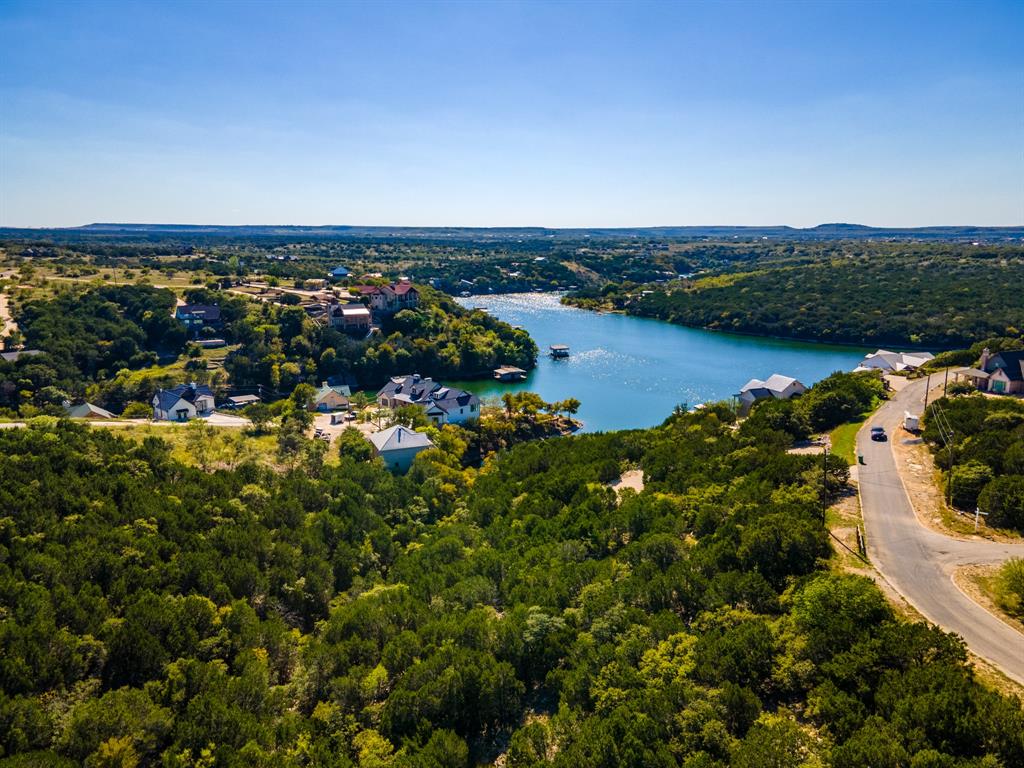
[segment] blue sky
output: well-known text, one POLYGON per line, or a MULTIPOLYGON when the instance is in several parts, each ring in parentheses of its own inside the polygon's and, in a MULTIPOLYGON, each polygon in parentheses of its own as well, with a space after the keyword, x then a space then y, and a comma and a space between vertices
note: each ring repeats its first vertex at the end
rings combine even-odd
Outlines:
POLYGON ((784 224, 806 226, 835 220, 879 225, 1024 225, 1024 3, 375 3, 52 3, 0 0, 0 226, 70 226, 96 221, 251 224, 264 223, 501 226, 628 226, 706 224, 784 224))

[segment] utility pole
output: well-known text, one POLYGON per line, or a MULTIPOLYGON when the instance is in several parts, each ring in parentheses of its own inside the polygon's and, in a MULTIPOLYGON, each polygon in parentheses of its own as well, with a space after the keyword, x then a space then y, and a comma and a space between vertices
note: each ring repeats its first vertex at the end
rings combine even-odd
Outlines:
POLYGON ((930 372, 927 377, 926 383, 926 387, 924 404, 924 408, 922 412, 922 416, 927 413, 929 393, 930 393, 930 372))
POLYGON ((827 465, 828 445, 826 441, 823 446, 823 462, 822 466, 823 474, 822 510, 822 521, 826 521, 828 500, 827 479, 827 465))
POLYGON ((945 374, 943 388, 943 397, 946 397, 947 392, 948 378, 949 369, 948 366, 945 370, 945 374))

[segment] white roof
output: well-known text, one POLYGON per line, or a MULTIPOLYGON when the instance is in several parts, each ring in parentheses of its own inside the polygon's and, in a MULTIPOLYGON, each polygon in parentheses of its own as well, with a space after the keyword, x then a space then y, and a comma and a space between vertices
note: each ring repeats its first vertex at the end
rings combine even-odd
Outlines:
POLYGON ((775 373, 771 375, 765 383, 766 388, 775 391, 782 391, 794 384, 799 384, 799 382, 794 378, 775 373))
POLYGON ((765 382, 759 379, 752 379, 741 389, 741 393, 757 389, 766 389, 775 392, 781 392, 794 383, 804 387, 799 381, 794 378, 775 373, 771 375, 765 382))
POLYGON ((340 309, 343 316, 353 317, 366 316, 370 316, 370 310, 364 306, 355 307, 343 306, 340 309))
POLYGON ((427 448, 434 445, 426 435, 401 425, 396 425, 384 430, 370 434, 368 438, 378 452, 382 452, 413 448, 427 448))

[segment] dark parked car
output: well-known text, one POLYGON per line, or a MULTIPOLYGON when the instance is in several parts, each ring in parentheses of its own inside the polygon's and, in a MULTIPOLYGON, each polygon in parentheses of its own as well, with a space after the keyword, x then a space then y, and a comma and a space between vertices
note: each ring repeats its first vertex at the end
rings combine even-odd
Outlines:
POLYGON ((870 436, 873 441, 886 441, 887 437, 886 433, 883 427, 872 427, 870 431, 870 436))

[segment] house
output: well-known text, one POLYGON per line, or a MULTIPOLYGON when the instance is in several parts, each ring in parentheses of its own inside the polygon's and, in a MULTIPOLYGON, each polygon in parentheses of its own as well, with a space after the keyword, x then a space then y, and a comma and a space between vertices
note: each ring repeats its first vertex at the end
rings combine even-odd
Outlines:
POLYGON ((152 400, 154 412, 154 420, 175 421, 187 421, 194 418, 206 416, 213 413, 215 404, 213 393, 208 386, 193 383, 187 384, 182 384, 170 389, 158 389, 152 400))
POLYGON ((424 408, 428 417, 436 424, 459 423, 478 418, 480 409, 480 398, 474 394, 457 388, 446 387, 428 377, 424 378, 417 374, 393 377, 389 381, 377 394, 377 403, 383 407, 396 408, 408 405, 416 405, 424 408))
POLYGON ((806 386, 794 378, 775 373, 771 375, 767 380, 751 379, 741 390, 738 396, 742 410, 747 411, 757 401, 767 399, 787 400, 795 396, 802 395, 806 390, 806 386))
POLYGON ((988 374, 987 379, 983 380, 981 388, 985 391, 1000 394, 1024 394, 1024 350, 1006 351, 993 354, 985 347, 979 362, 979 369, 988 374))
POLYGON ((221 324, 221 315, 219 306, 215 305, 189 304, 184 304, 176 307, 175 318, 185 324, 191 336, 195 336, 204 328, 219 328, 221 324))
POLYGON ((396 313, 404 309, 412 309, 418 307, 420 298, 418 290, 406 279, 393 284, 380 286, 374 285, 361 285, 349 287, 350 292, 367 300, 370 307, 375 313, 382 315, 388 315, 396 313))
POLYGON ((417 454, 426 449, 433 447, 433 442, 425 435, 401 425, 396 425, 382 431, 370 434, 368 438, 378 455, 382 458, 389 469, 399 472, 404 472, 408 470, 417 454))
POLYGON ((871 370, 881 370, 885 372, 897 372, 905 370, 913 370, 920 367, 933 358, 933 354, 926 352, 916 352, 902 353, 880 349, 875 352, 868 354, 854 370, 858 371, 871 370))
POLYGON ((328 277, 336 279, 340 279, 348 277, 350 275, 350 271, 345 267, 341 265, 338 265, 331 270, 328 274, 328 277))
POLYGON ((329 412, 337 410, 344 410, 348 408, 351 391, 348 386, 329 385, 325 380, 315 394, 308 409, 320 412, 329 412))
POLYGON ((226 402, 225 407, 233 409, 241 409, 260 402, 262 401, 259 395, 251 394, 246 395, 240 395, 228 397, 226 402))
POLYGON ((341 304, 335 302, 328 305, 327 316, 330 327, 336 328, 344 332, 364 335, 369 332, 372 322, 371 310, 361 303, 341 304))
POLYGON ((108 419, 115 418, 115 414, 111 412, 87 402, 72 406, 70 404, 66 406, 66 410, 68 418, 97 419, 108 419))

